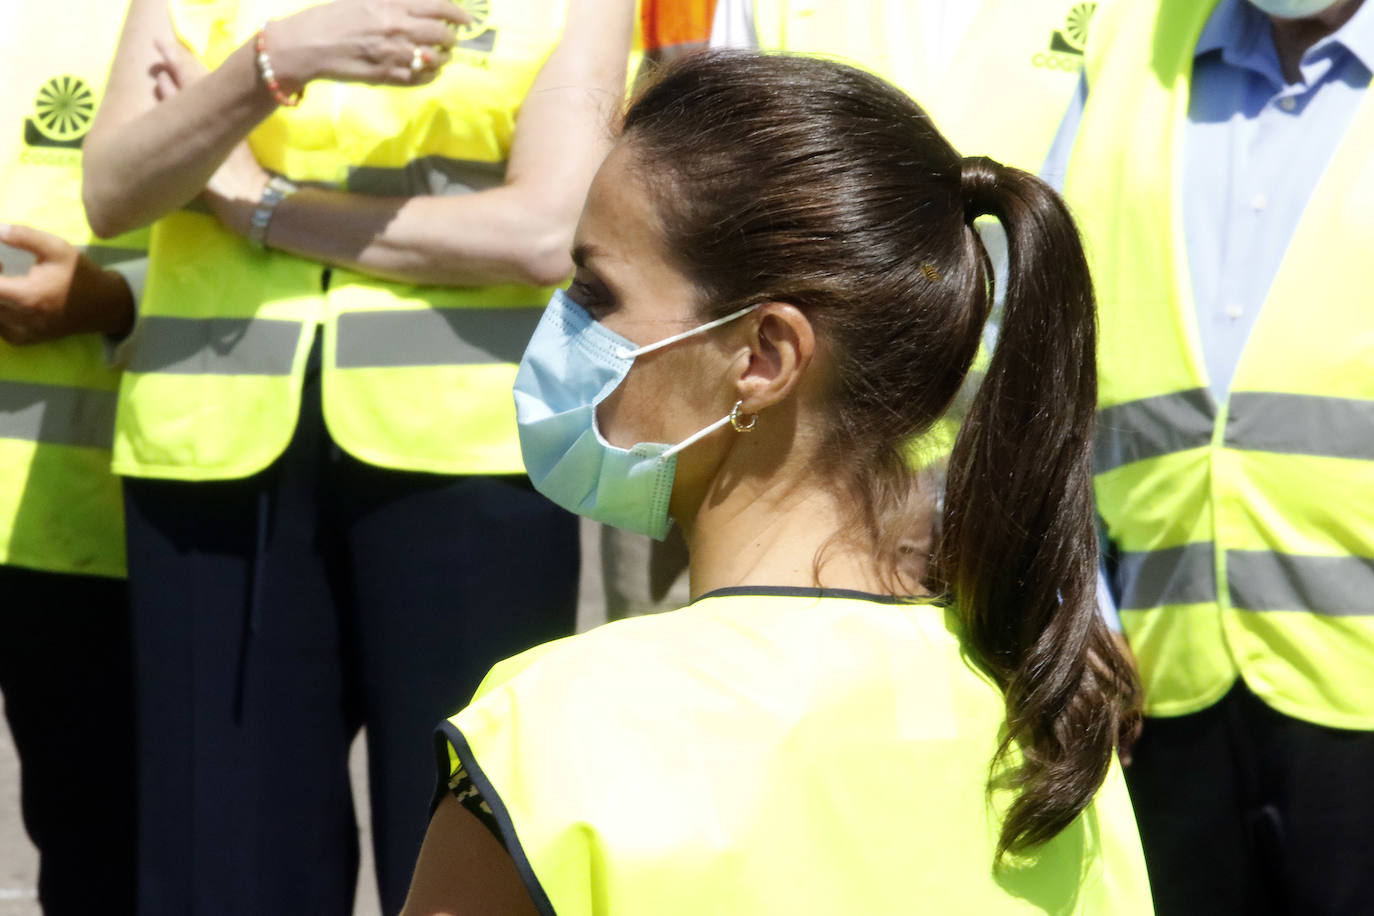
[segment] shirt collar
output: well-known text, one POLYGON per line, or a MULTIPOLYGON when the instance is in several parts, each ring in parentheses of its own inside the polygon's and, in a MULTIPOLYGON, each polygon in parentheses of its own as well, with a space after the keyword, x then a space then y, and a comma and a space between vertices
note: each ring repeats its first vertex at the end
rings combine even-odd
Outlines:
MULTIPOLYGON (((1277 56, 1274 49, 1267 15, 1245 0, 1220 0, 1206 24, 1195 47, 1195 58, 1217 51, 1228 64, 1270 75, 1278 72, 1277 56)), ((1307 57, 1337 45, 1358 59, 1366 71, 1374 72, 1374 0, 1366 0, 1347 23, 1308 50, 1307 57)))
POLYGON ((1346 24, 1326 40, 1337 39, 1361 62, 1366 70, 1374 74, 1374 2, 1366 0, 1346 24))

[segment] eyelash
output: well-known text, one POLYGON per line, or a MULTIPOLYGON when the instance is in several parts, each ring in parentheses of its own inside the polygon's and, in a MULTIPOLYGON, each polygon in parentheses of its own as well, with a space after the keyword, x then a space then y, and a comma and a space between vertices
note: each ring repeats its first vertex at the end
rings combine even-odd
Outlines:
POLYGON ((612 309, 614 303, 599 284, 592 284, 574 279, 570 286, 568 291, 572 298, 588 312, 594 319, 598 319, 612 309))

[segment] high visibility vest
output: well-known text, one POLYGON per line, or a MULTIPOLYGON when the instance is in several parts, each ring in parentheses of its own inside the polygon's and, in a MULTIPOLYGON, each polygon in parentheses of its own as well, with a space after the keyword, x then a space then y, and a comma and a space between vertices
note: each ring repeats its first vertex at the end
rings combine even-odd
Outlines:
POLYGON ((1179 715, 1205 708, 1226 693, 1238 675, 1269 705, 1291 716, 1337 728, 1374 729, 1374 322, 1369 291, 1374 287, 1374 232, 1367 216, 1374 208, 1374 92, 1366 97, 1307 205, 1243 353, 1228 398, 1217 404, 1210 392, 1197 329, 1181 217, 1181 152, 1196 42, 1216 2, 1159 0, 1115 6, 1095 24, 1087 62, 1090 96, 1071 159, 1066 194, 1078 215, 1092 261, 1100 300, 1100 365, 1096 495, 1109 537, 1120 553, 1118 580, 1123 624, 1139 662, 1151 715, 1179 715))
POLYGON ((837 57, 879 75, 914 97, 955 148, 967 155, 986 155, 1034 173, 1040 169, 1077 85, 1085 42, 1097 3, 1066 0, 980 0, 979 9, 948 66, 941 71, 928 59, 917 8, 909 10, 905 29, 893 21, 891 0, 754 0, 755 30, 762 48, 837 57))
POLYGON ((1035 913, 1142 914, 1152 910, 1135 822, 1119 767, 1114 764, 1096 798, 1072 824, 1035 853, 992 868, 1004 796, 988 797, 987 783, 1005 713, 1001 692, 963 656, 954 613, 937 606, 890 603, 849 593, 791 589, 729 589, 674 612, 624 620, 532 650, 494 667, 471 705, 442 726, 439 745, 442 791, 461 764, 497 817, 506 844, 540 912, 561 916, 786 914, 1035 913))
MULTIPOLYGON (((133 353, 120 392, 113 467, 121 474, 191 480, 245 477, 269 465, 286 447, 295 426, 306 359, 317 326, 323 324, 323 410, 329 432, 342 448, 363 461, 384 467, 449 474, 522 473, 511 393, 518 359, 553 290, 517 285, 460 288, 391 283, 336 267, 326 291, 323 265, 276 251, 258 251, 193 206, 164 217, 154 227, 147 286, 133 353)), ((563 0, 502 0, 466 6, 478 21, 460 29, 452 60, 428 87, 399 88, 320 82, 308 86, 300 107, 278 109, 248 136, 249 143, 263 167, 298 181, 325 182, 354 192, 379 194, 464 193, 501 184, 520 104, 562 31, 563 0)), ((171 0, 172 19, 180 39, 211 69, 254 34, 264 19, 289 15, 309 0, 171 0)))
MULTIPOLYGON (((118 482, 110 473, 110 452, 118 375, 106 365, 99 335, 81 335, 50 343, 15 348, 0 341, 0 563, 59 573, 124 576, 125 564, 122 507, 118 482)), ((81 197, 81 147, 102 96, 115 43, 121 27, 126 4, 109 0, 53 0, 44 3, 6 3, 0 13, 0 71, 5 85, 0 104, 0 220, 45 230, 83 248, 95 262, 107 265, 144 257, 146 231, 97 244, 86 222, 81 197)), ((4 255, 7 273, 21 268, 18 258, 4 255)))

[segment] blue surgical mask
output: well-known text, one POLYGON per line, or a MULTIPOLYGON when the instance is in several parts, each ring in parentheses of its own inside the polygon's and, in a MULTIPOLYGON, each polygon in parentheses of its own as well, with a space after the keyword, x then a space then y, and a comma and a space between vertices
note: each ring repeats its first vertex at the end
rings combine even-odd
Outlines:
POLYGON ((735 320, 758 306, 752 306, 641 348, 602 325, 560 290, 555 292, 522 357, 514 388, 520 444, 527 473, 538 491, 567 510, 613 526, 663 540, 670 527, 668 512, 678 453, 731 421, 728 415, 675 445, 642 442, 627 450, 607 443, 596 426, 597 407, 622 383, 638 357, 735 320))
POLYGON ((1340 0, 1249 0, 1253 5, 1268 14, 1280 18, 1293 19, 1313 16, 1335 5, 1340 0))

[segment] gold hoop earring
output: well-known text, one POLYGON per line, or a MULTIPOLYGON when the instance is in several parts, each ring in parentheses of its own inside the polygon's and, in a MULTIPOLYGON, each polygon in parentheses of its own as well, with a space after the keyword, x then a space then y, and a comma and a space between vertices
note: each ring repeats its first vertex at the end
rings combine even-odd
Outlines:
POLYGON ((741 415, 742 401, 737 401, 732 410, 729 417, 730 423, 733 429, 738 432, 745 433, 753 430, 757 423, 758 417, 757 413, 750 415, 747 426, 741 421, 742 413, 741 415))

